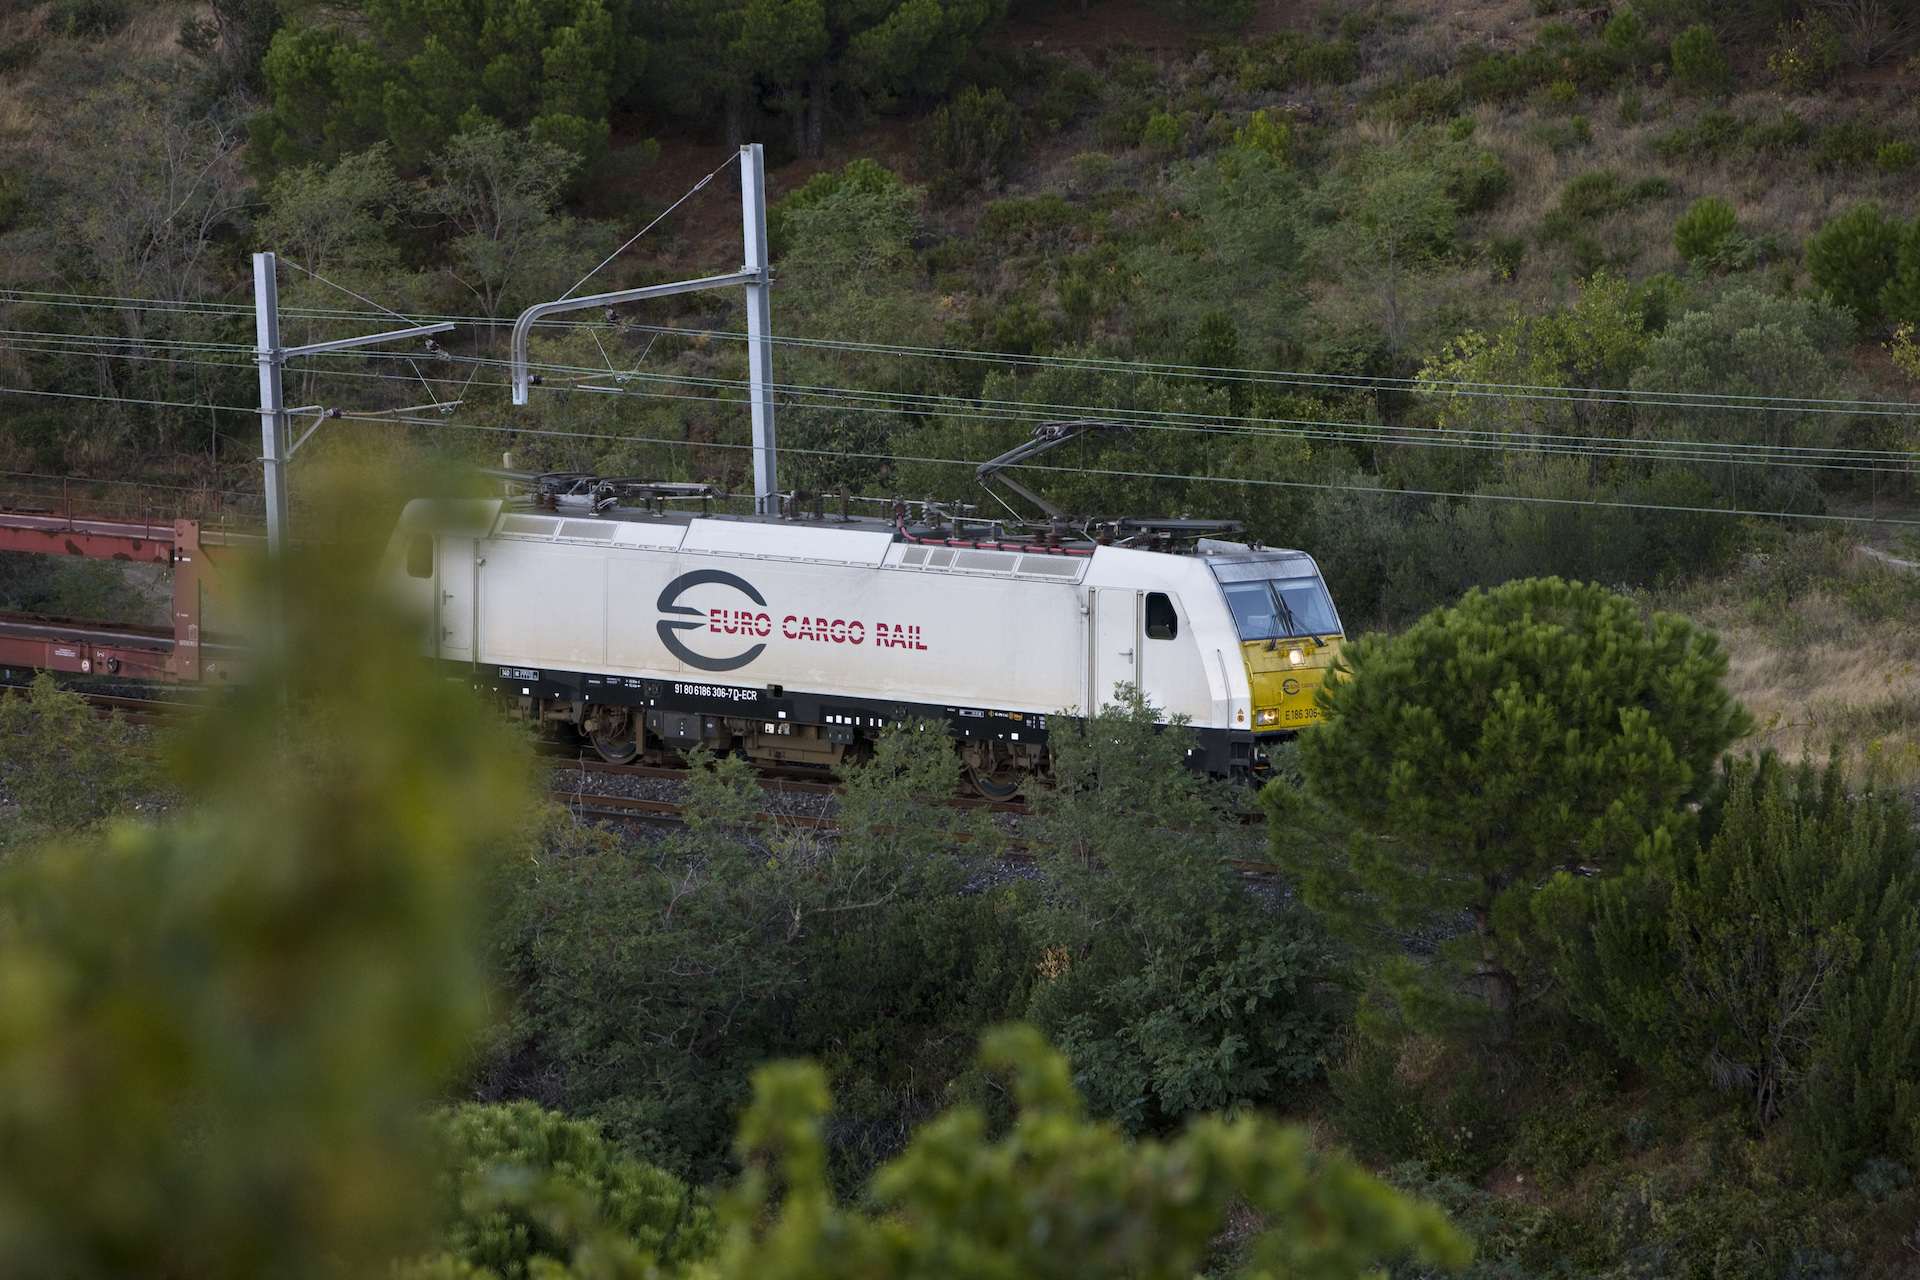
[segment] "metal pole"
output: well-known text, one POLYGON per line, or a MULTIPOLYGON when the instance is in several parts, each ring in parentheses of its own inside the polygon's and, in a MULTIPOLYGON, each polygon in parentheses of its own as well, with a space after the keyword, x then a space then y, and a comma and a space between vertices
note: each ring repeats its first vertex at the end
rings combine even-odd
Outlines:
POLYGON ((770 265, 767 233, 764 155, 761 143, 741 147, 742 204, 745 247, 745 271, 754 275, 746 284, 747 342, 751 410, 756 514, 777 514, 778 494, 770 327, 770 265))
POLYGON ((289 511, 287 486, 288 422, 283 399, 282 368, 284 361, 277 306, 276 255, 270 252, 253 254, 256 305, 257 359, 259 366, 262 439, 268 553, 271 563, 283 560, 287 549, 289 532, 289 511))

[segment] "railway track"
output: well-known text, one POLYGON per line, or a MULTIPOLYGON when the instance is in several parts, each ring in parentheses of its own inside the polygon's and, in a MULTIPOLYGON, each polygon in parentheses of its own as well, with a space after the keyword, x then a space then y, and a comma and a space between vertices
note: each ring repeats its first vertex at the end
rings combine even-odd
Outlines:
MULTIPOLYGON (((583 819, 616 821, 623 824, 677 827, 684 825, 684 806, 675 802, 596 794, 579 790, 550 789, 547 796, 583 819)), ((832 835, 840 826, 831 816, 762 811, 750 816, 748 824, 769 831, 809 831, 832 835)), ((1015 836, 1006 836, 1000 856, 1001 860, 1029 864, 1039 862, 1035 843, 1015 836)), ((1245 879, 1266 880, 1278 878, 1282 872, 1276 865, 1258 860, 1230 859, 1227 864, 1245 879)), ((995 811, 1024 814, 1030 812, 1026 806, 954 798, 959 807, 991 808, 995 811)), ((823 784, 799 783, 789 785, 829 794, 838 789, 823 784)), ((649 769, 647 776, 685 776, 684 771, 649 769)), ((964 845, 972 842, 971 832, 951 832, 951 838, 964 845)), ((786 780, 760 779, 762 786, 770 790, 787 789, 772 785, 786 780)), ((612 766, 622 770, 647 767, 612 766)))
MULTIPOLYGON (((587 776, 627 777, 684 784, 690 770, 663 766, 610 763, 561 744, 543 744, 535 749, 557 770, 578 771, 584 785, 573 789, 548 788, 547 797, 582 818, 628 824, 676 827, 685 825, 684 805, 674 801, 614 795, 588 790, 584 784, 587 776)), ((184 724, 203 705, 180 699, 144 698, 77 690, 102 716, 117 713, 129 724, 169 727, 184 724)), ((769 831, 809 831, 832 835, 840 827, 836 819, 827 815, 760 810, 748 822, 769 831)), ((754 782, 763 792, 832 799, 843 790, 837 784, 769 775, 757 775, 754 782)), ((943 806, 1020 817, 1031 816, 1029 804, 952 795, 936 802, 943 806)), ((1031 841, 1007 835, 1001 855, 1004 860, 1030 864, 1039 861, 1031 841)), ((1229 865, 1247 879, 1271 879, 1281 874, 1275 865, 1253 860, 1229 860, 1229 865)), ((25 690, 26 684, 0 681, 0 690, 25 690)), ((1262 814, 1241 813, 1242 822, 1263 822, 1262 814)), ((964 844, 973 840, 970 832, 955 832, 952 837, 964 844)))

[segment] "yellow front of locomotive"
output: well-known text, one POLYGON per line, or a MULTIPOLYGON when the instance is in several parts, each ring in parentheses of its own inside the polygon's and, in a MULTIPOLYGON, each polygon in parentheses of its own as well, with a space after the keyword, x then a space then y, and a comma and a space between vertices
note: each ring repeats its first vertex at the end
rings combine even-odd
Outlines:
POLYGON ((1331 635, 1279 638, 1242 642, 1242 651, 1251 686, 1255 734, 1294 732, 1322 718, 1315 697, 1344 637, 1336 633, 1331 635))
POLYGON ((1315 696, 1344 641, 1343 627, 1312 557, 1299 552, 1261 552, 1214 563, 1213 567, 1234 618, 1252 695, 1253 729, 1256 737, 1293 734, 1321 719, 1315 696))

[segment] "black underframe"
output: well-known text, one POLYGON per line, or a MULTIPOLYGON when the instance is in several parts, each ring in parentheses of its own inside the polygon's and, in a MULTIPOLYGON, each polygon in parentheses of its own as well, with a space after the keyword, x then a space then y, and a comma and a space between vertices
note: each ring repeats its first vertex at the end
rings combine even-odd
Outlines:
MULTIPOLYGON (((447 661, 445 667, 475 681, 476 686, 500 695, 547 701, 570 701, 680 712, 837 729, 848 719, 868 735, 890 724, 922 719, 944 722, 955 740, 992 740, 1045 747, 1052 724, 1063 721, 1078 726, 1080 718, 999 709, 822 694, 770 686, 747 686, 680 678, 630 677, 493 665, 476 668, 468 662, 447 661)), ((1254 768, 1255 735, 1248 731, 1190 727, 1195 740, 1190 762, 1198 770, 1221 776, 1244 774, 1254 768)), ((1261 744, 1289 735, 1262 734, 1261 744)))

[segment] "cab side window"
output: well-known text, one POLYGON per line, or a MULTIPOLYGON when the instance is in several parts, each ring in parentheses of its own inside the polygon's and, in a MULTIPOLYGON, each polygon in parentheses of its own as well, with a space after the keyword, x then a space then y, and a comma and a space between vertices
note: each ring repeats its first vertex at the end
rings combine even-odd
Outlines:
POLYGON ((434 543, 431 535, 423 533, 414 534, 408 545, 406 561, 406 568, 408 575, 414 578, 430 578, 433 574, 434 543))
POLYGON ((1176 638, 1178 627, 1177 612, 1169 596, 1164 593, 1153 592, 1147 594, 1145 610, 1145 630, 1149 638, 1159 640, 1170 640, 1176 638))

